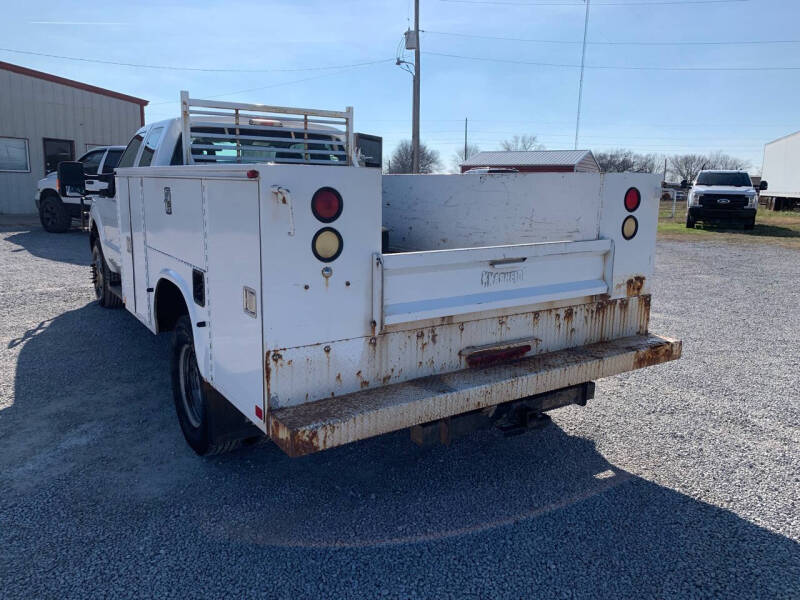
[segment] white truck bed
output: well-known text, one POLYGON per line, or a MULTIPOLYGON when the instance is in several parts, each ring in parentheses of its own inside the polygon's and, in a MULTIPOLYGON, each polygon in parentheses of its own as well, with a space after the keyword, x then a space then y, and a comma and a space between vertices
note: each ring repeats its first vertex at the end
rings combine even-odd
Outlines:
POLYGON ((193 276, 203 275, 206 305, 189 301, 199 367, 204 379, 268 435, 294 455, 384 432, 387 426, 405 426, 560 387, 679 357, 680 343, 649 336, 649 280, 652 273, 658 190, 657 177, 629 174, 446 176, 402 178, 403 193, 393 192, 391 178, 369 169, 312 167, 304 165, 231 165, 118 169, 117 188, 122 236, 122 288, 126 307, 153 331, 159 331, 158 288, 168 282, 191 300, 193 276), (313 236, 322 226, 307 207, 314 192, 327 185, 339 191, 346 207, 334 225, 345 243, 341 256, 329 264, 329 276, 309 249, 313 236), (527 347, 521 363, 483 372, 467 368, 470 353, 519 345, 527 347), (505 188, 496 230, 488 227, 483 236, 507 243, 474 247, 437 248, 477 240, 478 202, 492 212, 486 198, 505 188), (412 251, 381 253, 381 195, 384 206, 383 222, 414 222, 412 251), (446 243, 425 228, 439 209, 450 221, 448 199, 461 194, 473 223, 452 215, 455 226, 446 243), (635 213, 640 231, 631 241, 622 238, 621 224, 628 214, 621 200, 631 186, 637 186, 644 200, 635 213), (258 301, 255 315, 242 310, 243 289, 252 289, 258 301), (427 383, 441 377, 457 393, 431 392, 427 383), (426 190, 432 185, 451 189, 432 198, 426 190), (420 195, 428 198, 424 212, 414 200, 420 195), (560 371, 551 367, 562 359, 568 361, 560 371), (412 388, 424 391, 397 400, 412 388), (525 220, 508 207, 530 213, 525 220), (531 230, 544 241, 531 243, 531 230), (387 201, 400 212, 385 210, 387 201), (544 189, 560 193, 533 194, 544 189))

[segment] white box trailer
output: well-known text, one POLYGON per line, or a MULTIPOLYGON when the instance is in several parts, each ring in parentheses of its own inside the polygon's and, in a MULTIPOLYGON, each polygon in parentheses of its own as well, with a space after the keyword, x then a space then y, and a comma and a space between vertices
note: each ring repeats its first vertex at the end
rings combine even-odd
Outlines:
POLYGON ((185 93, 183 118, 149 125, 138 132, 116 172, 115 196, 94 203, 92 237, 100 303, 117 298, 152 332, 174 331, 172 370, 176 409, 187 441, 200 454, 228 449, 259 430, 293 457, 404 428, 453 431, 459 414, 492 418, 522 408, 527 414, 587 400, 593 380, 679 358, 681 342, 649 333, 650 296, 660 182, 657 176, 637 174, 507 174, 431 176, 383 176, 379 170, 360 167, 352 147, 352 110, 338 113, 192 100, 185 93), (297 121, 264 121, 249 114, 299 112, 297 121), (318 121, 345 120, 346 126, 333 136, 318 121), (209 113, 232 111, 223 125, 208 126, 209 113), (382 248, 381 227, 389 228, 390 249, 382 248), (308 131, 316 127, 326 142, 311 142, 308 131))
POLYGON ((800 132, 796 132, 765 144, 762 168, 762 182, 768 182, 767 191, 761 192, 761 196, 771 210, 791 210, 800 204, 800 132))

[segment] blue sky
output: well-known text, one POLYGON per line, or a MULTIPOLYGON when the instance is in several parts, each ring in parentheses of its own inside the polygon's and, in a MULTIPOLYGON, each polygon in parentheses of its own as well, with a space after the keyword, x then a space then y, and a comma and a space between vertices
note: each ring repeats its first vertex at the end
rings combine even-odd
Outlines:
MULTIPOLYGON (((401 139, 410 138, 411 76, 393 64, 403 33, 412 17, 413 3, 408 0, 345 1, 277 1, 104 2, 5 2, 0 31, 0 59, 148 99, 147 120, 177 116, 179 90, 188 89, 192 96, 333 109, 354 105, 357 130, 384 136, 385 154, 401 139), (241 70, 237 72, 184 71, 107 65, 11 52, 7 49, 140 64, 241 70), (359 63, 374 63, 345 69, 308 70, 359 63)), ((759 169, 764 142, 800 129, 800 43, 754 44, 656 45, 652 42, 706 42, 800 40, 800 2, 789 0, 733 0, 700 4, 645 4, 664 0, 592 0, 585 77, 580 146, 597 151, 621 147, 643 152, 671 153, 721 150, 748 160, 759 169), (635 70, 618 67, 749 67, 749 71, 635 70), (788 70, 757 70, 764 67, 796 67, 788 70)), ((485 3, 445 0, 421 0, 422 56, 422 140, 439 151, 447 168, 457 148, 463 146, 463 118, 470 119, 470 140, 484 150, 496 149, 502 140, 516 134, 535 134, 548 149, 573 148, 579 69, 584 14, 580 0, 509 0, 485 3), (549 40, 563 43, 506 40, 464 36, 549 40)))

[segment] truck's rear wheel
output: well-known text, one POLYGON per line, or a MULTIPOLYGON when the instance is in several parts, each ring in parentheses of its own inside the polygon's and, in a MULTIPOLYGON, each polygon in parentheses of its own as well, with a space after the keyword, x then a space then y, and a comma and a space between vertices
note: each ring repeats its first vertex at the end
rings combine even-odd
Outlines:
POLYGON ((40 222, 45 230, 52 233, 62 233, 67 231, 71 223, 71 219, 67 208, 58 196, 49 192, 40 201, 39 210, 40 222))
POLYGON ((117 308, 122 305, 122 301, 111 289, 114 277, 105 260, 99 241, 95 241, 92 247, 92 263, 91 267, 94 290, 99 305, 108 308, 117 308))
POLYGON ((191 322, 188 315, 179 317, 174 331, 171 361, 173 395, 178 419, 185 438, 190 447, 199 455, 206 456, 228 452, 240 446, 242 440, 237 439, 216 443, 212 442, 210 417, 212 413, 206 392, 205 385, 197 364, 193 340, 191 322))

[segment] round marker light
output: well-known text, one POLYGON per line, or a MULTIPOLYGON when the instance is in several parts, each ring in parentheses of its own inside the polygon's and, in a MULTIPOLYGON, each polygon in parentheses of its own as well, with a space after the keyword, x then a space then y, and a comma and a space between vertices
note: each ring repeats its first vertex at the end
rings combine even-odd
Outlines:
POLYGON ((324 262, 331 262, 337 258, 341 254, 343 246, 343 241, 341 236, 337 230, 329 227, 325 227, 317 232, 312 239, 312 250, 316 258, 324 262))
POLYGON ((633 238, 636 234, 638 230, 638 222, 636 218, 632 216, 627 216, 622 224, 621 232, 625 240, 629 240, 633 238))
POLYGON ((624 203, 625 207, 629 212, 633 212, 639 208, 641 201, 641 195, 638 189, 634 187, 630 187, 627 191, 624 198, 624 203))
POLYGON ((330 223, 337 219, 341 214, 343 207, 342 197, 335 189, 328 187, 323 187, 316 191, 312 198, 311 204, 312 212, 317 219, 324 223, 330 223))

